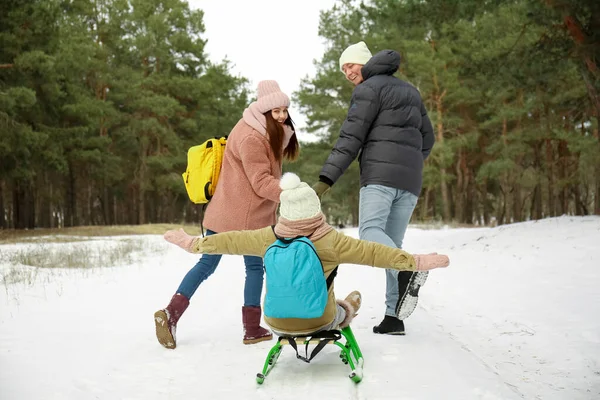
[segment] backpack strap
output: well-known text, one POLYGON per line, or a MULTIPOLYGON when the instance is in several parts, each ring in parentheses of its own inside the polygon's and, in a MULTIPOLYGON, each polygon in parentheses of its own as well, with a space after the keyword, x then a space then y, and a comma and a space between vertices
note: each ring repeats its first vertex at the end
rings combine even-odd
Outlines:
POLYGON ((204 203, 201 208, 201 216, 200 220, 201 232, 202 237, 205 237, 204 233, 203 222, 204 217, 206 208, 207 207, 207 203, 204 203))
MULTIPOLYGON (((211 182, 218 182, 218 176, 219 178, 222 163, 224 154, 223 146, 227 145, 226 144, 226 137, 219 138, 215 137, 215 139, 211 139, 211 141, 207 144, 207 148, 209 144, 215 149, 215 156, 213 159, 213 169, 212 167, 213 174, 211 178, 211 182)), ((213 195, 216 188, 216 184, 212 186, 213 195)), ((212 194, 210 194, 210 198, 212 198, 212 194)))
POLYGON ((340 266, 336 266, 330 274, 326 281, 327 289, 328 290, 329 290, 333 282, 333 281, 337 274, 338 268, 340 266))
POLYGON ((287 244, 299 238, 305 237, 301 235, 300 235, 293 238, 289 238, 289 239, 278 236, 275 232, 275 225, 271 225, 273 232, 273 233, 276 238, 277 239, 287 244))

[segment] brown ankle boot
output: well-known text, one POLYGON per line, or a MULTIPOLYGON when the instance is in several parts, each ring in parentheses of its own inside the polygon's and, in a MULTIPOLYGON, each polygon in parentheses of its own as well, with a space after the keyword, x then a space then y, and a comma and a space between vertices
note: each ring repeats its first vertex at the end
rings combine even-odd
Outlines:
POLYGON ((169 304, 165 309, 155 312, 154 317, 156 329, 156 335, 160 344, 169 349, 176 349, 176 326, 178 321, 189 305, 189 299, 180 293, 176 293, 172 298, 169 304))
POLYGON ((347 295, 346 299, 344 300, 351 304, 354 310, 355 315, 357 314, 361 306, 362 302, 362 297, 360 292, 358 291, 354 291, 347 295))
POLYGON ((272 338, 272 333, 266 329, 260 326, 262 311, 260 306, 243 306, 242 309, 244 332, 243 344, 252 344, 273 339, 272 338))
POLYGON ((337 304, 343 307, 346 312, 346 316, 340 324, 340 328, 344 328, 350 325, 350 324, 360 308, 361 307, 362 299, 361 295, 359 291, 353 291, 343 300, 337 300, 337 304))

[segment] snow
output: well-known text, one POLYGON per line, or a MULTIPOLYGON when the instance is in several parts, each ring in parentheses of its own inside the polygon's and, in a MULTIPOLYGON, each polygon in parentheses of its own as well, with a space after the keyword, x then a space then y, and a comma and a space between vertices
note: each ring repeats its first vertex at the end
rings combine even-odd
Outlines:
MULTIPOLYGON (((140 241, 150 252, 133 257, 130 264, 107 267, 44 269, 10 265, 8 260, 13 252, 42 245, 38 243, 0 245, 0 275, 19 272, 30 278, 16 284, 3 281, 0 296, 0 399, 303 399, 308 398, 353 399, 600 399, 600 217, 562 217, 491 228, 425 229, 410 225, 405 240, 405 249, 414 253, 436 251, 450 255, 451 265, 446 269, 432 271, 421 292, 416 311, 406 322, 407 335, 396 337, 376 335, 370 330, 384 316, 384 270, 352 265, 340 268, 335 285, 338 298, 357 288, 363 294, 363 305, 352 327, 364 356, 364 380, 357 385, 348 378, 350 369, 339 361, 337 347, 327 346, 310 365, 296 359, 292 349, 285 346, 276 366, 261 387, 254 379, 274 341, 248 346, 242 344, 241 310, 244 273, 242 257, 225 256, 215 274, 200 287, 177 329, 177 350, 166 350, 155 341, 153 312, 165 306, 187 270, 195 264, 197 257, 164 242, 161 236, 128 236, 48 246, 108 246, 122 240, 140 241)), ((347 229, 346 233, 356 237, 357 229, 347 229)))

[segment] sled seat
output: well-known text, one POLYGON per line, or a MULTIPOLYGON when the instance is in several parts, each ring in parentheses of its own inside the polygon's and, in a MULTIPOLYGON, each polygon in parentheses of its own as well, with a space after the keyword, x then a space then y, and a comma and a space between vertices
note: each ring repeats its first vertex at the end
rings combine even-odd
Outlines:
POLYGON ((295 350, 297 358, 308 363, 328 344, 337 345, 341 350, 339 357, 343 363, 350 365, 351 371, 349 376, 356 384, 362 380, 362 369, 364 361, 361 351, 350 327, 339 330, 320 331, 311 335, 295 336, 279 336, 277 342, 270 350, 265 361, 262 372, 257 374, 256 378, 257 384, 262 384, 276 363, 282 351, 284 346, 289 345, 295 350), (305 355, 301 355, 298 348, 299 345, 304 345, 305 349, 305 355), (316 345, 312 351, 309 356, 309 345, 316 345))
POLYGON ((293 340, 297 345, 297 343, 310 344, 316 344, 320 343, 322 339, 318 338, 313 338, 309 336, 299 336, 297 337, 280 337, 280 342, 282 346, 287 345, 291 345, 291 341, 293 340))

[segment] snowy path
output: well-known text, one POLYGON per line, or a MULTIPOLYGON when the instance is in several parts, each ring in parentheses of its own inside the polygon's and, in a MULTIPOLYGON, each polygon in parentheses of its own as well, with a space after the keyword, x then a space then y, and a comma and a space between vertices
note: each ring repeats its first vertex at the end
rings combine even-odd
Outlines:
MULTIPOLYGON (((404 247, 416 252, 436 250, 450 254, 452 263, 448 270, 433 271, 423 289, 418 309, 407 322, 407 337, 391 337, 371 334, 371 327, 382 318, 384 271, 355 266, 341 267, 335 286, 339 298, 356 288, 363 292, 363 308, 352 327, 365 357, 364 380, 356 386, 346 377, 350 369, 340 362, 335 347, 329 346, 309 365, 297 360, 291 348, 285 348, 276 367, 261 387, 253 381, 274 341, 246 347, 241 342, 241 314, 243 267, 239 257, 226 257, 214 276, 202 285, 179 326, 177 350, 169 351, 155 343, 152 315, 156 309, 165 305, 185 272, 197 258, 164 244, 165 255, 155 256, 141 264, 83 272, 58 270, 40 273, 35 284, 12 284, 0 296, 0 399, 303 399, 307 398, 348 399, 588 399, 600 398, 600 249, 600 218, 562 218, 490 229, 409 230, 404 247)), ((140 238, 162 246, 160 236, 140 238)), ((3 245, 0 251, 10 251, 10 246, 3 245)))

